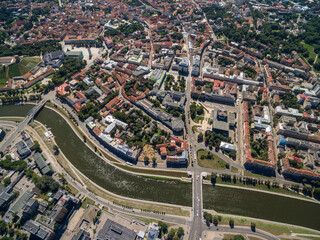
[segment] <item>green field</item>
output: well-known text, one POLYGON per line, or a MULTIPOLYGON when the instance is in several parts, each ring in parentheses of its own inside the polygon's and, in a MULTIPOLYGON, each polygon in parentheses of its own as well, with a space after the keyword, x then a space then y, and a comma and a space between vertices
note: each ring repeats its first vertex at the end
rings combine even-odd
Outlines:
POLYGON ((310 57, 311 58, 315 59, 316 55, 316 53, 314 51, 314 47, 308 44, 304 43, 302 44, 304 48, 305 47, 309 52, 309 58, 308 56, 307 61, 310 57))
POLYGON ((7 80, 6 77, 5 73, 3 69, 3 67, 0 72, 0 88, 7 86, 6 85, 7 80))
POLYGON ((22 76, 34 68, 41 60, 40 58, 23 58, 20 63, 15 63, 9 66, 9 77, 11 78, 19 76, 22 76))
POLYGON ((17 76, 21 76, 21 75, 18 64, 16 63, 15 63, 9 66, 9 78, 12 78, 17 76))
POLYGON ((28 72, 33 68, 39 63, 40 63, 41 59, 39 58, 23 58, 21 62, 19 64, 19 68, 22 75, 26 74, 28 72))
POLYGON ((226 168, 226 162, 216 155, 212 153, 211 152, 212 159, 208 158, 208 151, 202 149, 197 152, 197 160, 200 167, 215 169, 220 170, 225 170, 226 168))

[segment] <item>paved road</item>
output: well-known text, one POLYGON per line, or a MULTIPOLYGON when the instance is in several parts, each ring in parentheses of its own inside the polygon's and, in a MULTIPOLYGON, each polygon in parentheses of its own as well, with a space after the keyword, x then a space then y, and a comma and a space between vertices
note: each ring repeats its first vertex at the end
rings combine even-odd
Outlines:
POLYGON ((240 227, 234 226, 236 227, 232 228, 229 226, 217 226, 212 225, 209 227, 205 224, 203 224, 203 229, 210 231, 226 233, 240 234, 245 235, 249 234, 252 235, 263 238, 263 239, 274 240, 278 240, 278 238, 266 232, 262 231, 258 229, 254 232, 248 227, 240 227))
MULTIPOLYGON (((44 147, 44 151, 48 158, 51 163, 51 165, 56 173, 62 173, 68 183, 74 187, 81 195, 92 199, 98 203, 111 209, 127 214, 135 215, 146 218, 152 218, 158 220, 162 220, 173 223, 178 224, 189 225, 191 220, 186 217, 182 217, 169 215, 151 214, 153 213, 140 212, 140 210, 127 209, 120 206, 116 205, 111 202, 107 200, 97 196, 93 193, 88 190, 83 182, 80 183, 76 181, 58 164, 57 164, 55 156, 54 156, 38 134, 34 133, 36 138, 41 144, 44 147)), ((72 166, 69 167, 73 168, 72 166)), ((62 154, 64 153, 59 153, 62 154)))
MULTIPOLYGON (((191 218, 178 217, 166 215, 161 215, 142 212, 139 210, 126 209, 119 206, 115 205, 111 202, 97 196, 86 189, 85 184, 81 184, 77 182, 70 176, 68 174, 63 168, 59 167, 55 164, 52 164, 56 170, 58 168, 58 172, 63 173, 67 182, 79 191, 83 196, 88 197, 92 199, 102 205, 106 206, 110 209, 117 211, 124 214, 128 214, 142 217, 165 221, 177 224, 190 226, 194 227, 190 232, 190 239, 200 239, 203 230, 208 230, 234 233, 249 234, 266 238, 267 239, 277 239, 277 238, 262 231, 252 232, 250 228, 236 227, 234 230, 227 226, 218 227, 219 230, 213 226, 209 228, 204 222, 203 218, 200 217, 202 208, 202 202, 199 197, 197 200, 197 195, 201 196, 202 188, 201 179, 199 176, 199 180, 194 180, 194 196, 195 196, 193 217, 191 218)), ((54 160, 55 158, 50 152, 51 158, 54 160)), ((44 144, 45 150, 49 151, 46 146, 44 144)))
MULTIPOLYGON (((196 163, 195 163, 193 168, 189 169, 193 172, 193 181, 192 186, 193 190, 193 200, 192 223, 189 236, 189 240, 200 239, 202 232, 202 227, 201 223, 202 219, 202 181, 200 177, 201 173, 196 163)), ((185 41, 187 45, 188 51, 187 51, 189 62, 189 74, 186 81, 186 104, 185 108, 186 118, 187 138, 189 146, 189 161, 193 161, 196 151, 191 143, 195 143, 197 138, 193 133, 192 128, 190 122, 190 118, 189 114, 191 99, 191 83, 192 79, 191 75, 192 67, 190 63, 191 57, 189 49, 189 33, 185 31, 186 32, 185 37, 185 41)))

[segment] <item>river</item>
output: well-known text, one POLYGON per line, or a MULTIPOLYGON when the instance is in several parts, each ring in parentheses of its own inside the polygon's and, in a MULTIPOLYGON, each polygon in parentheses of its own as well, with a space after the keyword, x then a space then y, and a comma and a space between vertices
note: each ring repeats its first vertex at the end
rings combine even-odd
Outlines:
POLYGON ((320 224, 319 220, 320 212, 320 204, 310 202, 287 197, 264 193, 240 189, 221 187, 222 186, 203 185, 203 201, 204 209, 213 209, 218 212, 226 213, 264 219, 274 221, 292 224, 307 227, 314 229, 320 230, 320 224))
MULTIPOLYGON (((35 119, 51 128, 53 133, 56 137, 56 143, 64 154, 73 165, 86 176, 94 182, 109 191, 122 196, 133 198, 188 206, 192 206, 192 185, 189 183, 184 183, 176 181, 158 180, 135 175, 124 172, 112 166, 104 161, 90 150, 78 137, 62 117, 55 112, 45 107, 38 115, 35 119)), ((32 106, 28 105, 20 106, 13 105, 9 106, 4 106, 0 107, 0 116, 25 116, 32 106)))
MULTIPOLYGON (((52 128, 53 133, 56 137, 56 141, 62 151, 72 164, 91 180, 107 190, 120 195, 133 198, 162 202, 188 206, 192 206, 192 188, 191 184, 165 180, 161 181, 149 178, 145 178, 127 173, 117 169, 105 162, 93 153, 76 135, 62 117, 50 109, 44 108, 35 119, 52 128)), ((240 189, 236 189, 207 185, 203 185, 203 203, 205 209, 213 209, 219 212, 227 213, 281 222, 298 225, 320 230, 320 224, 319 220, 320 212, 320 205, 310 202, 269 194, 240 189)), ((0 106, 0 116, 25 116, 32 106, 28 105, 22 106, 0 106)))

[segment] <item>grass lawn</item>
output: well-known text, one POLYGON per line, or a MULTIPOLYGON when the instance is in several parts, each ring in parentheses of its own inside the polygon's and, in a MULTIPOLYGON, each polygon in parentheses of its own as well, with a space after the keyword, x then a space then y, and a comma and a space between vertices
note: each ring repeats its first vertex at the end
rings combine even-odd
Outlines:
POLYGON ((316 53, 314 51, 314 47, 308 44, 304 43, 302 44, 304 48, 305 47, 309 52, 309 57, 305 59, 307 59, 307 60, 311 58, 315 59, 316 55, 316 53))
POLYGON ((40 63, 41 59, 39 58, 23 58, 19 64, 18 63, 21 75, 23 75, 30 71, 33 68, 39 63, 40 63))
POLYGON ((244 176, 253 177, 259 178, 263 178, 274 179, 274 177, 271 177, 258 174, 247 171, 244 171, 244 176))
MULTIPOLYGON (((316 240, 320 240, 320 235, 319 237, 305 236, 300 236, 302 237, 307 239, 316 240)), ((297 235, 298 236, 299 238, 299 235, 297 235)))
POLYGON ((73 188, 73 185, 67 183, 65 187, 66 189, 71 191, 72 194, 76 196, 79 192, 74 186, 73 188))
POLYGON ((193 121, 196 123, 199 123, 200 119, 202 122, 204 119, 204 115, 200 115, 200 116, 197 115, 193 121))
POLYGON ((237 173, 238 172, 238 168, 232 166, 230 171, 233 173, 237 173))
POLYGON ((158 170, 154 169, 150 169, 136 168, 124 165, 117 163, 113 163, 116 165, 120 168, 133 172, 146 174, 150 174, 162 176, 173 177, 178 177, 182 178, 182 177, 186 178, 188 177, 187 172, 169 171, 158 170))
POLYGON ((0 75, 0 88, 7 86, 6 85, 7 80, 6 77, 5 70, 4 72, 3 68, 1 68, 0 75))
POLYGON ((223 237, 223 239, 228 240, 233 240, 236 235, 239 235, 237 234, 224 234, 223 237))
POLYGON ((222 221, 218 224, 225 225, 229 225, 229 220, 232 219, 234 220, 234 225, 237 226, 246 226, 250 227, 251 226, 251 222, 254 222, 256 225, 256 229, 260 229, 270 233, 277 236, 278 235, 291 235, 291 233, 310 234, 320 235, 318 233, 311 231, 293 227, 288 227, 283 225, 277 224, 268 223, 260 221, 252 221, 248 219, 236 217, 228 217, 222 216, 222 221))
POLYGON ((281 187, 278 188, 270 186, 270 189, 267 185, 263 184, 259 184, 253 185, 238 181, 234 182, 233 181, 229 182, 222 181, 222 180, 219 176, 216 180, 216 183, 219 184, 234 186, 238 186, 247 188, 252 189, 262 190, 277 193, 279 193, 292 196, 298 197, 304 199, 310 199, 296 192, 290 190, 284 189, 281 187))
POLYGON ((262 240, 262 238, 260 238, 253 236, 247 236, 248 240, 262 240))
POLYGON ((212 153, 213 155, 212 159, 207 159, 209 151, 201 149, 197 153, 197 157, 198 163, 200 167, 209 168, 213 169, 222 170, 226 169, 226 162, 219 157, 212 153), (204 156, 204 159, 201 159, 201 156, 204 156))
POLYGON ((94 205, 95 203, 92 199, 88 198, 85 198, 84 202, 83 200, 81 206, 81 207, 85 209, 87 208, 87 204, 91 204, 94 205))
POLYGON ((15 63, 9 66, 9 78, 12 78, 17 76, 21 76, 21 75, 18 64, 16 63, 15 63))

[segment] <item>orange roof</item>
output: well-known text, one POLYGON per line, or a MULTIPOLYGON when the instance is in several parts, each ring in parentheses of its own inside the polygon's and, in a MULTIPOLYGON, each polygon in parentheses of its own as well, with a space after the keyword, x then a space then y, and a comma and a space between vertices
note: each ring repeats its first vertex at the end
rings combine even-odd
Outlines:
POLYGON ((78 102, 73 105, 73 106, 78 113, 81 109, 82 107, 82 106, 80 102, 78 102))
POLYGON ((33 75, 29 72, 28 72, 22 76, 24 77, 22 78, 27 79, 31 76, 33 75))
POLYGON ((52 73, 54 72, 54 68, 53 70, 52 68, 48 70, 34 79, 30 81, 25 84, 25 88, 27 88, 35 83, 46 76, 47 76, 52 73))
POLYGON ((289 164, 289 159, 293 159, 293 156, 287 154, 286 158, 282 159, 283 165, 283 172, 287 172, 293 174, 302 175, 300 176, 305 176, 313 178, 320 179, 320 174, 309 170, 302 169, 298 169, 291 167, 290 162, 289 164))
POLYGON ((311 101, 310 100, 307 96, 303 94, 299 94, 300 98, 304 98, 306 102, 307 101, 311 101))
POLYGON ((60 86, 56 87, 56 91, 59 95, 63 95, 62 96, 67 94, 66 89, 69 85, 66 83, 61 84, 60 86))
POLYGON ((162 155, 166 155, 167 153, 167 151, 165 147, 161 147, 160 150, 160 154, 162 155))
POLYGON ((82 92, 78 91, 77 90, 76 95, 79 99, 86 98, 84 94, 82 92))
POLYGON ((98 136, 102 133, 100 129, 99 128, 95 126, 92 130, 93 133, 97 136, 98 136))
POLYGON ((76 79, 80 77, 84 77, 85 73, 86 75, 87 69, 85 69, 80 72, 75 74, 70 78, 75 79, 76 79))
POLYGON ((115 98, 110 101, 105 105, 108 110, 112 109, 114 106, 118 106, 124 101, 122 100, 117 96, 115 98))

